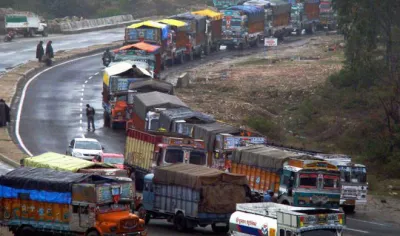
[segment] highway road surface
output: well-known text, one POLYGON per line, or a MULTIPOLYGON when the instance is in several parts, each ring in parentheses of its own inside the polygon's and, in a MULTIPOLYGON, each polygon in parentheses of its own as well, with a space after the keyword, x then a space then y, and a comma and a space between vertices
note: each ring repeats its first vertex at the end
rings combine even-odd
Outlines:
MULTIPOLYGON (((20 139, 27 152, 33 155, 37 155, 49 151, 64 153, 70 140, 75 137, 84 136, 98 139, 105 147, 106 152, 124 153, 124 131, 114 131, 103 126, 101 100, 102 78, 102 68, 98 55, 87 57, 53 67, 39 75, 31 82, 21 97, 23 103, 21 106, 20 121, 16 124, 19 128, 20 139), (85 105, 90 103, 97 111, 95 120, 96 132, 86 132, 85 105)), ((400 235, 400 228, 387 222, 370 221, 367 217, 361 217, 356 214, 347 218, 347 227, 345 235, 400 235)), ((149 226, 149 232, 153 235, 177 235, 173 229, 172 225, 160 220, 153 220, 149 226)), ((200 234, 213 234, 209 228, 196 228, 195 232, 186 235, 200 234)))
POLYGON ((24 63, 30 60, 34 60, 36 56, 36 46, 39 41, 43 40, 45 45, 49 40, 53 40, 53 47, 55 52, 62 50, 67 50, 86 47, 93 45, 109 43, 123 39, 124 32, 124 28, 116 28, 118 29, 113 29, 68 35, 50 35, 47 37, 37 36, 33 38, 27 38, 19 37, 10 42, 3 42, 1 39, 0 46, 0 73, 8 68, 14 67, 19 64, 24 63))

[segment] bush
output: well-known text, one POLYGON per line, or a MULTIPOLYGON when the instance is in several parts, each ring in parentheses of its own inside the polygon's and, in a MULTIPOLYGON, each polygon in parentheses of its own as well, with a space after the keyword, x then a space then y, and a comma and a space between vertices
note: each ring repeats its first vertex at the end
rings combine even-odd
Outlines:
POLYGON ((280 129, 272 120, 262 117, 257 116, 259 117, 249 117, 246 122, 248 126, 257 131, 276 141, 280 141, 282 137, 280 134, 280 129))

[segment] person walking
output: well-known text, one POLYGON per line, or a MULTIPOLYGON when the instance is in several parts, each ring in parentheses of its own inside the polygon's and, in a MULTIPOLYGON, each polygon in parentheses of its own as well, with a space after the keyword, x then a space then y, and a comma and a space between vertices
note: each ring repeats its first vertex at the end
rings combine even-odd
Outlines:
POLYGON ((93 107, 91 107, 88 103, 86 106, 86 110, 87 122, 88 126, 87 130, 90 131, 90 123, 92 126, 93 131, 95 131, 95 127, 94 122, 95 111, 93 107))
POLYGON ((10 122, 10 109, 8 105, 7 105, 3 99, 0 99, 0 127, 2 127, 7 125, 7 122, 10 122))
POLYGON ((46 52, 45 50, 46 60, 46 64, 49 66, 51 66, 52 62, 52 58, 54 58, 54 53, 52 45, 52 41, 49 41, 46 46, 46 52))
POLYGON ((43 41, 40 41, 37 45, 36 53, 36 57, 40 63, 41 61, 42 63, 42 57, 44 56, 43 41))

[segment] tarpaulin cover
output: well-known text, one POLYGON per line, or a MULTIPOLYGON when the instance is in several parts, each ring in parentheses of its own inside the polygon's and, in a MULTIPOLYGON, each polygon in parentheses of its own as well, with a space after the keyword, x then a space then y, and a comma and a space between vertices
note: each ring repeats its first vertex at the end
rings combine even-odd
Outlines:
POLYGON ((150 44, 143 42, 138 42, 140 43, 130 44, 113 51, 116 53, 120 51, 128 50, 132 49, 136 49, 145 51, 149 53, 153 53, 160 49, 160 46, 158 46, 150 44))
POLYGON ((255 14, 253 15, 260 14, 264 14, 264 9, 261 8, 256 6, 240 5, 236 6, 233 6, 228 8, 227 10, 233 10, 242 11, 246 13, 247 14, 255 14))
POLYGON ((206 25, 206 18, 205 16, 197 15, 192 14, 188 12, 184 13, 176 15, 170 17, 170 19, 174 19, 183 21, 187 22, 191 25, 192 22, 195 21, 196 27, 197 28, 191 30, 196 30, 196 33, 205 33, 206 25))
POLYGON ((170 131, 172 124, 173 120, 183 120, 190 119, 192 118, 197 119, 202 123, 211 123, 215 122, 215 119, 211 116, 200 112, 194 111, 189 108, 178 108, 174 109, 170 109, 163 111, 160 112, 160 116, 159 121, 160 127, 164 128, 168 131, 170 131))
POLYGON ((114 166, 104 163, 97 163, 70 156, 68 156, 52 152, 48 152, 38 156, 30 157, 24 159, 24 166, 29 167, 47 168, 56 170, 63 171, 77 172, 82 169, 97 168, 115 168, 114 166))
POLYGON ((145 22, 136 23, 131 25, 126 28, 131 29, 136 29, 144 26, 153 28, 157 28, 162 30, 162 40, 164 40, 168 38, 169 29, 169 25, 168 25, 153 21, 143 21, 145 22))
POLYGON ((282 0, 270 0, 270 8, 272 9, 273 13, 274 16, 279 15, 283 13, 287 13, 291 12, 291 4, 286 1, 282 0))
POLYGON ((245 202, 246 198, 245 186, 248 185, 247 177, 243 175, 237 175, 223 172, 219 170, 196 165, 180 163, 156 168, 154 174, 154 183, 158 184, 182 186, 201 191, 201 199, 199 203, 199 212, 214 213, 231 213, 235 211, 236 203, 241 202, 245 202))
POLYGON ((158 92, 150 92, 148 93, 143 93, 135 95, 134 100, 135 105, 134 110, 135 108, 135 113, 143 120, 144 120, 148 111, 154 108, 170 108, 189 107, 184 103, 177 97, 176 96, 158 92))
POLYGON ((186 22, 173 19, 165 19, 157 21, 164 24, 166 24, 177 27, 186 27, 189 25, 186 22))
POLYGON ((129 86, 129 90, 135 90, 140 93, 146 93, 154 91, 156 91, 173 95, 174 93, 174 89, 173 84, 163 81, 151 79, 152 80, 146 80, 133 83, 132 82, 129 86))
POLYGON ((92 175, 86 174, 68 172, 64 172, 58 171, 52 169, 24 167, 13 170, 4 175, 0 177, 0 185, 9 187, 17 189, 34 190, 40 190, 52 192, 71 192, 73 184, 80 183, 91 178, 92 175))
POLYGON ((205 9, 203 10, 192 12, 192 14, 200 15, 205 16, 211 19, 212 20, 221 20, 223 18, 223 14, 218 12, 213 11, 209 9, 205 9))
POLYGON ((197 124, 193 126, 193 137, 197 139, 201 139, 204 140, 207 152, 208 151, 214 151, 214 146, 216 138, 216 135, 220 133, 226 133, 233 134, 240 133, 240 129, 221 122, 214 122, 216 123, 204 124, 197 124))
POLYGON ((320 159, 307 155, 272 147, 261 145, 253 145, 255 146, 244 147, 240 147, 235 150, 232 155, 232 163, 243 164, 252 166, 256 166, 260 168, 270 168, 278 170, 282 168, 284 162, 292 158, 298 159, 309 160, 320 160, 320 159))
POLYGON ((243 175, 239 175, 230 173, 226 173, 217 169, 216 169, 192 164, 179 163, 166 166, 156 167, 154 171, 154 183, 172 185, 176 185, 183 186, 198 190, 207 185, 212 185, 221 182, 238 185, 244 185, 248 184, 247 177, 243 175))
POLYGON ((52 192, 40 190, 34 190, 18 189, 10 187, 0 185, 0 198, 14 198, 19 199, 21 193, 25 194, 29 194, 29 199, 35 201, 54 203, 66 204, 70 204, 71 202, 71 192, 52 192))

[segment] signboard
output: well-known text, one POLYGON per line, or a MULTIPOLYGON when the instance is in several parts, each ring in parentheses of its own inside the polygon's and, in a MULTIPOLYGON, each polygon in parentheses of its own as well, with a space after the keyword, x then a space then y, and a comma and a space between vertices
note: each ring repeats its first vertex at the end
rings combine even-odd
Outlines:
POLYGON ((155 29, 126 29, 127 31, 127 40, 139 40, 141 39, 145 41, 157 41, 159 38, 159 30, 155 29))
POLYGON ((127 78, 115 77, 111 76, 110 79, 111 80, 110 87, 110 91, 114 92, 121 91, 126 91, 129 89, 129 85, 133 82, 143 81, 145 79, 141 78, 127 78))
POLYGON ((223 138, 222 149, 224 150, 228 150, 235 149, 239 147, 247 146, 251 145, 264 144, 266 143, 266 139, 263 137, 256 137, 236 136, 226 136, 224 137, 223 138))
POLYGON ((129 183, 122 183, 124 184, 112 185, 106 185, 97 187, 97 202, 99 203, 110 202, 114 202, 115 198, 114 197, 115 195, 119 195, 118 200, 123 199, 127 199, 132 200, 134 192, 133 191, 133 184, 129 183))
POLYGON ((265 38, 264 41, 264 46, 267 47, 274 47, 278 46, 278 39, 276 38, 265 38))

